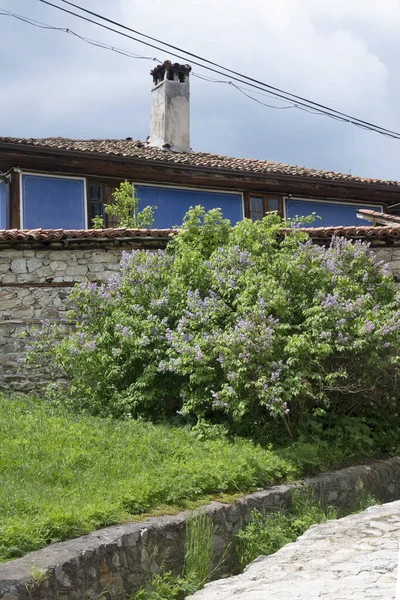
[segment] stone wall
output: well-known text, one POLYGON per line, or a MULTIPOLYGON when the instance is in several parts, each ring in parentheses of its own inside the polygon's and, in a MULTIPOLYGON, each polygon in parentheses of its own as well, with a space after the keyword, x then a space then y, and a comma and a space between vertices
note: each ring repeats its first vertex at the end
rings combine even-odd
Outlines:
POLYGON ((378 247, 372 248, 377 255, 379 259, 384 261, 384 263, 388 263, 389 269, 396 277, 400 277, 400 247, 392 246, 394 247, 378 247))
MULTIPOLYGON (((44 380, 39 372, 20 367, 19 358, 27 341, 20 338, 20 333, 30 326, 39 324, 44 319, 60 323, 64 323, 68 297, 73 285, 87 279, 91 281, 101 281, 114 274, 118 269, 122 251, 145 247, 143 242, 134 241, 129 244, 125 241, 123 245, 117 245, 115 240, 102 240, 85 246, 77 242, 65 246, 61 243, 53 243, 45 247, 28 245, 13 247, 0 248, 0 391, 25 391, 40 390, 44 380)), ((382 260, 387 263, 394 274, 400 277, 400 247, 380 247, 374 249, 382 260)), ((156 239, 152 242, 151 248, 163 247, 163 242, 156 239)))
POLYGON ((113 242, 104 241, 84 247, 80 244, 66 248, 60 244, 52 244, 48 247, 28 248, 23 247, 7 248, 0 248, 0 391, 16 390, 21 391, 37 390, 43 383, 39 372, 20 367, 19 359, 27 342, 20 337, 23 331, 33 325, 39 325, 42 320, 49 320, 56 323, 65 323, 69 294, 73 285, 87 279, 91 281, 103 281, 118 271, 122 252, 144 245, 117 245, 113 242))
MULTIPOLYGON (((126 593, 130 594, 146 583, 151 575, 163 569, 179 573, 183 567, 185 524, 191 513, 185 512, 177 515, 151 518, 144 521, 106 528, 76 539, 52 545, 39 551, 33 552, 22 558, 0 564, 0 599, 5 600, 110 600, 124 600, 126 593)), ((385 460, 374 461, 368 465, 352 467, 331 473, 327 473, 305 481, 323 502, 340 507, 347 515, 354 509, 358 491, 361 481, 366 490, 382 502, 390 502, 400 498, 400 456, 385 460)), ((212 503, 204 508, 214 524, 213 544, 216 560, 224 553, 226 558, 223 570, 215 573, 215 577, 229 573, 234 563, 234 536, 247 521, 254 508, 267 513, 290 504, 291 493, 300 484, 291 484, 271 487, 246 496, 232 504, 212 503)))

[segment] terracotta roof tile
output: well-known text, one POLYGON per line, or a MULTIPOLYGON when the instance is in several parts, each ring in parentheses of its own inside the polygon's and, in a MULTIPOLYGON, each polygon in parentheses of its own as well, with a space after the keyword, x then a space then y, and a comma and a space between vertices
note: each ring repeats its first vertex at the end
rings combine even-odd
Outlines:
MULTIPOLYGON (((177 233, 177 230, 165 229, 139 229, 112 228, 108 229, 76 230, 65 230, 61 229, 51 230, 38 229, 30 230, 19 230, 15 229, 5 230, 0 230, 0 242, 53 242, 69 240, 104 240, 138 238, 156 238, 166 240, 177 233)), ((386 226, 344 226, 308 228, 302 229, 316 240, 328 239, 334 236, 341 236, 351 239, 360 239, 364 240, 375 239, 392 239, 397 238, 400 242, 400 225, 386 226)), ((292 230, 286 227, 281 233, 286 234, 292 230)))
POLYGON ((236 158, 220 155, 198 152, 176 152, 169 150, 150 147, 144 142, 128 139, 100 139, 82 140, 57 137, 53 138, 24 138, 0 137, 0 146, 13 145, 27 146, 92 154, 100 155, 117 156, 148 161, 158 161, 174 164, 252 173, 281 175, 320 179, 332 181, 367 184, 395 187, 400 187, 400 182, 358 177, 353 175, 308 168, 263 160, 244 158, 236 158))
MULTIPOLYGON (((314 227, 304 228, 303 231, 307 232, 312 239, 328 239, 334 236, 341 236, 346 238, 367 240, 370 239, 389 239, 398 238, 400 241, 400 225, 394 225, 374 226, 371 225, 367 226, 343 226, 321 227, 314 227)), ((282 233, 289 233, 291 229, 287 228, 282 230, 282 233)))
POLYGON ((377 211, 366 209, 360 209, 356 211, 358 216, 363 219, 368 221, 372 224, 391 225, 400 225, 400 216, 392 214, 379 212, 377 211))
POLYGON ((137 229, 115 228, 107 229, 69 230, 59 229, 47 230, 43 229, 23 230, 14 229, 0 230, 0 242, 9 241, 22 241, 27 242, 31 241, 48 242, 71 240, 105 240, 135 238, 139 237, 144 238, 162 238, 167 239, 172 235, 176 234, 176 230, 164 229, 137 229))

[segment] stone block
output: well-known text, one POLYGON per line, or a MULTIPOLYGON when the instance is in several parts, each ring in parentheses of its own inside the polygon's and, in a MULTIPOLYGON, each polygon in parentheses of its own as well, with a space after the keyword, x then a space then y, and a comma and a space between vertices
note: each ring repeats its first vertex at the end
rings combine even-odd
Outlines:
POLYGON ((52 261, 50 264, 50 268, 53 272, 57 273, 61 271, 65 271, 67 267, 67 263, 63 261, 59 260, 60 261, 52 261))
POLYGON ((101 263, 96 263, 98 264, 90 264, 89 267, 89 271, 93 273, 94 272, 103 272, 105 269, 105 265, 101 263))
POLYGON ((11 271, 18 274, 27 273, 27 260, 24 258, 18 258, 11 261, 11 271))
POLYGON ((81 275, 85 275, 88 271, 88 267, 89 266, 85 265, 74 264, 73 266, 69 266, 66 270, 66 275, 72 276, 81 275))
POLYGON ((36 258, 28 258, 27 263, 27 269, 29 273, 35 271, 43 265, 42 261, 36 258))

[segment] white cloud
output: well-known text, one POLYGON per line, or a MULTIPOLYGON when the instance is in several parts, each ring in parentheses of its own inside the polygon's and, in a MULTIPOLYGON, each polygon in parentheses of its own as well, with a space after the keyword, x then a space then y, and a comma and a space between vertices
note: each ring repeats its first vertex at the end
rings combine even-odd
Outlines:
MULTIPOLYGON (((384 126, 400 129, 400 111, 397 100, 398 84, 393 54, 398 51, 400 42, 395 32, 400 25, 400 6, 397 0, 346 0, 282 0, 278 2, 219 0, 114 0, 86 0, 85 6, 147 33, 276 86, 384 126)), ((0 97, 0 134, 33 135, 116 136, 146 137, 148 130, 152 63, 132 60, 89 46, 64 34, 33 29, 29 25, 7 21, 7 32, 0 39, 0 51, 14 67, 6 72, 7 83, 0 97)), ((231 88, 192 80, 192 140, 195 148, 239 155, 251 155, 318 167, 333 168, 379 176, 397 177, 393 143, 351 127, 297 111, 273 111, 253 103, 231 88)), ((173 55, 145 47, 35 3, 34 10, 31 0, 8 0, 3 7, 51 23, 71 28, 79 33, 149 56, 174 59, 173 55)), ((268 102, 281 105, 280 101, 264 98, 268 102)), ((194 72, 206 73, 194 65, 194 72)))

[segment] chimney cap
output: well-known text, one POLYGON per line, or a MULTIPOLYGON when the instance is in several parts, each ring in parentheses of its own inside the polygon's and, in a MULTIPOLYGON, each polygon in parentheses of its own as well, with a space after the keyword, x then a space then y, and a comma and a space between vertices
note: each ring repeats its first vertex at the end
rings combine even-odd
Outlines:
POLYGON ((173 63, 167 59, 164 63, 158 65, 149 73, 155 78, 157 77, 166 70, 169 71, 176 71, 187 75, 191 72, 192 68, 188 63, 183 65, 178 63, 173 63))

